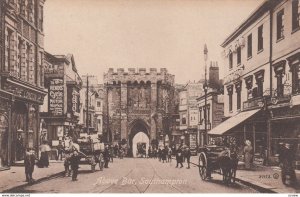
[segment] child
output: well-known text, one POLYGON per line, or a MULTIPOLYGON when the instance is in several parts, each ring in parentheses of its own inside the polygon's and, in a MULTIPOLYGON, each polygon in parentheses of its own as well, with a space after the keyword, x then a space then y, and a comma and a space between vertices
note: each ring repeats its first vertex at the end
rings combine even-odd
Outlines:
POLYGON ((26 149, 26 150, 24 162, 25 167, 25 171, 26 181, 30 183, 32 183, 34 181, 32 177, 32 174, 34 170, 35 161, 36 157, 35 159, 35 154, 33 150, 29 148, 26 149))
POLYGON ((77 177, 79 165, 80 158, 78 154, 78 151, 76 150, 75 149, 71 157, 70 158, 70 162, 71 168, 73 172, 72 177, 72 181, 77 181, 77 177))

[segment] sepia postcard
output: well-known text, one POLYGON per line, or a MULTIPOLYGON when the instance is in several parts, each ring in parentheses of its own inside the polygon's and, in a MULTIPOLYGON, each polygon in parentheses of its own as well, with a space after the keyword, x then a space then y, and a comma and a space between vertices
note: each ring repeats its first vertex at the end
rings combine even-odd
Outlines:
POLYGON ((2 197, 26 197, 38 195, 57 195, 134 194, 147 193, 158 195, 164 194, 239 195, 268 195, 277 193, 284 196, 297 197, 300 190, 300 0, 0 0, 0 192, 2 197))

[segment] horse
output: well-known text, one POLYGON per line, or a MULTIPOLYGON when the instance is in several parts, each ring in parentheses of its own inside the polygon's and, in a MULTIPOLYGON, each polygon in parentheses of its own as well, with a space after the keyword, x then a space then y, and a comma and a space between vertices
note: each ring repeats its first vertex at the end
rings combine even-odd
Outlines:
POLYGON ((217 161, 223 176, 223 182, 226 184, 228 184, 232 182, 235 183, 236 172, 238 164, 238 156, 236 152, 234 151, 232 152, 227 150, 223 152, 219 155, 218 161, 217 161))

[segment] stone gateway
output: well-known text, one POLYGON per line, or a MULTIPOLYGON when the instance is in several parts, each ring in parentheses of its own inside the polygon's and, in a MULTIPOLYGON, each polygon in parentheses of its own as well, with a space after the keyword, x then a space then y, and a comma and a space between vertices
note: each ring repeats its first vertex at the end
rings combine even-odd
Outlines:
POLYGON ((169 74, 165 68, 161 68, 159 73, 156 68, 150 68, 150 72, 147 72, 145 68, 139 68, 137 72, 134 68, 129 68, 127 73, 123 68, 119 68, 116 73, 111 67, 104 75, 105 94, 104 119, 104 127, 105 133, 104 138, 114 144, 122 142, 120 141, 126 142, 129 148, 129 154, 135 157, 139 155, 140 149, 147 151, 149 146, 153 148, 157 147, 158 143, 165 138, 166 134, 171 140, 170 117, 175 108, 173 100, 174 100, 174 75, 169 74))

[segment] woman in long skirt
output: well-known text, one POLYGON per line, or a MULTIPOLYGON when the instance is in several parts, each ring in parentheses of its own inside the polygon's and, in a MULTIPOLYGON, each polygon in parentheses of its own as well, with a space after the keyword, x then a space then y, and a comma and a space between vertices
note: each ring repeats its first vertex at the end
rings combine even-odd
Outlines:
POLYGON ((246 144, 244 148, 244 152, 245 164, 245 169, 251 169, 252 162, 253 156, 253 148, 250 141, 248 140, 246 140, 245 144, 246 144))

